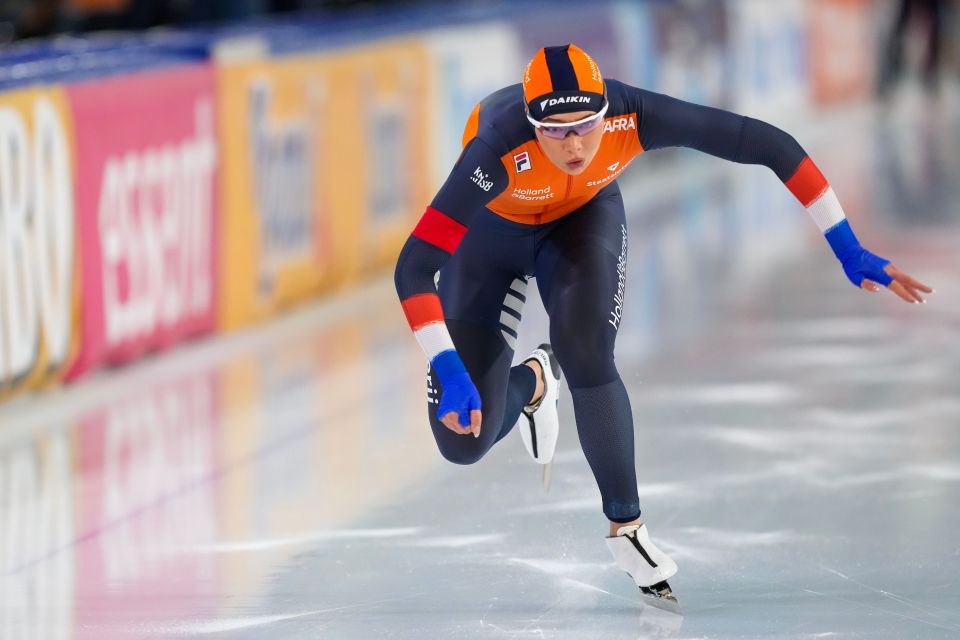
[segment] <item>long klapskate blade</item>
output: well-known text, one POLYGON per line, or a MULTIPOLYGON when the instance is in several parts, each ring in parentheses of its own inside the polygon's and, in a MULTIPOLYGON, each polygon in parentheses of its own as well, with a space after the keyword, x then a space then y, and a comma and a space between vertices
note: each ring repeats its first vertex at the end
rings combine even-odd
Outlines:
POLYGON ((678 600, 667 583, 663 581, 664 586, 657 590, 649 588, 640 587, 641 596, 644 603, 662 610, 678 615, 683 615, 678 600))
POLYGON ((552 483, 552 461, 542 466, 542 482, 544 489, 548 492, 550 491, 552 483))

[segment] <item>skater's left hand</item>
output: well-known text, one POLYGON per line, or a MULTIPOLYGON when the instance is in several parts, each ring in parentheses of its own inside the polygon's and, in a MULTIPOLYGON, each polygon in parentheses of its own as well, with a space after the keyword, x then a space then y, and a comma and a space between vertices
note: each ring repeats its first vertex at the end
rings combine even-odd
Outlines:
MULTIPOLYGON (((882 285, 909 303, 922 303, 926 300, 917 292, 932 293, 933 289, 893 266, 890 261, 872 253, 859 244, 846 224, 838 236, 833 238, 831 246, 841 263, 845 274, 854 285, 871 292, 879 292, 882 285), (844 237, 843 232, 849 234, 844 237)), ((831 241, 831 234, 827 233, 827 238, 831 241)))
MULTIPOLYGON (((911 303, 926 303, 925 299, 917 292, 932 293, 933 289, 900 270, 888 262, 882 270, 886 277, 882 280, 887 280, 886 287, 906 302, 911 303)), ((881 285, 865 276, 860 284, 861 288, 871 292, 880 292, 881 285)))
POLYGON ((871 292, 878 292, 882 284, 908 303, 922 303, 926 301, 917 292, 932 293, 933 289, 894 267, 889 261, 865 249, 859 242, 848 221, 844 218, 825 232, 824 236, 842 266, 844 272, 853 285, 871 292))

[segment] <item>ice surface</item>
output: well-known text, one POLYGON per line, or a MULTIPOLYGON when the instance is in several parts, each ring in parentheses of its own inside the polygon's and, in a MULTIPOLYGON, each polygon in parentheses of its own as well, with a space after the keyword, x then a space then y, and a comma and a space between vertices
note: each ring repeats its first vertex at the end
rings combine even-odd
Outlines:
MULTIPOLYGON (((845 116, 842 146, 817 136, 808 147, 832 182, 864 244, 940 290, 925 307, 858 291, 848 284, 811 223, 769 171, 687 155, 671 168, 658 167, 655 154, 637 161, 624 187, 630 212, 630 273, 617 361, 634 403, 640 496, 651 535, 681 566, 671 583, 685 611, 682 618, 643 605, 631 581, 615 569, 606 552, 599 496, 575 436, 568 394, 561 399, 563 427, 549 491, 513 433, 474 467, 449 466, 437 454, 425 420, 424 364, 387 279, 256 330, 201 344, 0 411, 0 638, 458 638, 952 638, 960 636, 960 386, 960 300, 957 283, 960 236, 960 129, 951 121, 931 137, 926 115, 886 122, 869 108, 845 116), (678 178, 661 184, 644 176, 656 170, 678 178), (933 162, 938 172, 900 171, 933 162)), ((521 334, 522 353, 545 337, 544 320, 533 295, 521 334)))

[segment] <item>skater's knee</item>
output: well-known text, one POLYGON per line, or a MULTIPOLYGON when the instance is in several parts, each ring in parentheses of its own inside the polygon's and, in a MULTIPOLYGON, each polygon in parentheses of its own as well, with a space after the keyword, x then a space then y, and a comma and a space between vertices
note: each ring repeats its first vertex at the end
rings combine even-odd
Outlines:
POLYGON ((442 456, 449 462, 460 465, 471 465, 477 462, 485 455, 486 451, 478 446, 470 446, 477 442, 472 435, 462 436, 457 435, 458 438, 463 438, 464 442, 455 447, 448 444, 443 444, 438 442, 438 448, 442 456), (466 442, 467 438, 474 441, 474 443, 466 442))

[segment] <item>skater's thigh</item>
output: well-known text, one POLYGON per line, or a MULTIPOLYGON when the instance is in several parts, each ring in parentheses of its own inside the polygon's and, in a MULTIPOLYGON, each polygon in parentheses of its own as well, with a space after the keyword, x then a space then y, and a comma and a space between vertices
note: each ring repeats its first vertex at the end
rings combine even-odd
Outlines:
POLYGON ((472 225, 457 250, 439 273, 438 291, 445 318, 488 328, 501 338, 505 346, 513 351, 523 307, 526 300, 527 274, 533 274, 534 238, 533 229, 504 220, 489 212, 472 225))
POLYGON ((475 438, 472 434, 464 435, 453 432, 442 423, 438 414, 439 401, 444 389, 432 368, 428 372, 428 414, 432 432, 440 452, 449 461, 460 464, 471 464, 477 461, 493 446, 500 431, 503 419, 512 357, 512 352, 497 332, 485 326, 454 320, 447 321, 452 339, 466 366, 481 398, 482 424, 479 438, 475 438))
POLYGON ((556 222, 538 246, 535 264, 535 273, 541 296, 548 311, 557 298, 564 294, 575 293, 580 296, 597 297, 619 287, 624 276, 627 254, 627 234, 623 201, 618 186, 614 183, 581 208, 556 222))
POLYGON ((627 252, 627 237, 622 199, 618 190, 610 190, 560 221, 544 242, 537 256, 536 271, 537 282, 550 320, 550 335, 554 350, 572 386, 583 387, 605 384, 616 378, 617 374, 613 361, 613 353, 624 302, 627 252))
POLYGON ((467 449, 484 451, 492 445, 502 423, 508 382, 522 310, 526 299, 527 280, 524 271, 533 268, 532 233, 509 222, 488 219, 471 227, 458 249, 439 274, 438 292, 448 329, 455 347, 480 394, 483 422, 491 428, 481 430, 480 439, 455 434, 443 425, 436 413, 442 389, 434 373, 430 371, 428 382, 428 411, 435 438, 446 457, 448 448, 461 453, 467 449), (529 256, 527 266, 520 257, 529 256))

